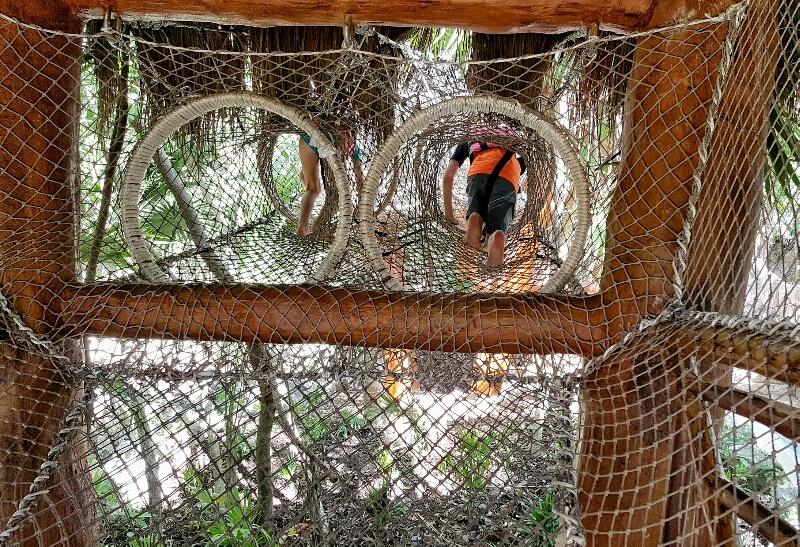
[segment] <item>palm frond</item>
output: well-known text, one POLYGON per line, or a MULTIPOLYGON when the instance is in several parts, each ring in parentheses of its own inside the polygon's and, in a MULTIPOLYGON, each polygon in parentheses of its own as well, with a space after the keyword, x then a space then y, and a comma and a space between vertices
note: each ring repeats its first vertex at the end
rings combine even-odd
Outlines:
POLYGON ((469 60, 472 52, 472 32, 460 29, 421 27, 413 30, 409 36, 409 43, 412 48, 420 53, 423 59, 430 60, 444 60, 457 63, 461 63, 469 60))

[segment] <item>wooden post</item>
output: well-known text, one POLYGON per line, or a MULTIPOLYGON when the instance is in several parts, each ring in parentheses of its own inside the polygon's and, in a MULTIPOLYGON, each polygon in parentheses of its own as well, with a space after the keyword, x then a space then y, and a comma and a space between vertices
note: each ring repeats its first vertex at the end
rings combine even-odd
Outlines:
MULTIPOLYGON (((762 0, 751 4, 750 11, 741 30, 736 62, 731 68, 716 119, 716 129, 709 147, 708 161, 703 178, 703 187, 697 206, 697 217, 693 227, 684 279, 686 303, 694 310, 740 315, 743 311, 749 271, 754 253, 763 187, 763 173, 766 149, 765 145, 775 85, 775 73, 780 52, 776 2, 762 0)), ((704 381, 718 385, 731 383, 731 367, 711 363, 700 363, 704 381)), ((720 432, 724 411, 713 411, 712 415, 720 432)))
MULTIPOLYGON (((32 330, 43 334, 54 317, 54 304, 64 286, 75 277, 74 141, 77 131, 80 40, 2 21, 0 27, 0 105, 0 189, 0 286, 15 310, 32 330)), ((65 382, 62 372, 47 352, 30 352, 16 344, 2 343, 0 351, 0 529, 6 523, 39 471, 76 397, 76 387, 65 382)), ((97 545, 92 485, 80 469, 83 455, 79 446, 71 445, 64 453, 57 472, 48 481, 49 492, 39 500, 33 516, 15 536, 24 545, 97 545)), ((79 21, 57 6, 46 3, 21 8, 22 14, 9 10, 3 13, 30 16, 25 21, 50 25, 59 30, 79 31, 79 21)))
POLYGON ((776 2, 761 0, 752 4, 740 34, 737 56, 726 80, 726 88, 716 116, 716 128, 709 147, 708 161, 703 178, 703 188, 697 206, 697 217, 694 223, 684 279, 687 301, 692 309, 729 314, 742 314, 749 269, 753 257, 763 186, 763 173, 769 117, 775 83, 775 73, 780 51, 776 2))
MULTIPOLYGON (((697 217, 693 225, 686 270, 683 274, 686 304, 695 310, 739 315, 743 312, 749 272, 754 254, 764 179, 765 145, 775 85, 775 75, 780 49, 777 14, 778 3, 770 0, 759 0, 751 4, 748 15, 740 32, 736 60, 728 74, 725 90, 716 117, 716 128, 710 143, 702 190, 697 206, 697 217)), ((703 381, 719 386, 732 385, 732 367, 722 361, 700 360, 699 373, 703 381)), ((722 433, 725 409, 711 402, 709 412, 716 434, 722 433)))
MULTIPOLYGON (((683 446, 694 448, 700 426, 696 408, 680 407, 686 402, 677 388, 680 369, 668 339, 649 340, 614 356, 590 374, 581 396, 584 435, 579 455, 578 482, 587 546, 661 545, 682 537, 682 545, 728 544, 732 531, 715 519, 719 508, 710 507, 704 492, 697 490, 697 476, 703 472, 707 458, 693 466, 683 446), (681 492, 681 498, 670 497, 670 492, 681 492)), ((686 212, 699 145, 703 137, 723 39, 727 30, 724 26, 712 25, 639 38, 624 113, 623 161, 607 224, 607 245, 601 288, 607 301, 617 301, 620 313, 611 332, 628 329, 645 315, 660 310, 672 294, 673 261, 686 212)))

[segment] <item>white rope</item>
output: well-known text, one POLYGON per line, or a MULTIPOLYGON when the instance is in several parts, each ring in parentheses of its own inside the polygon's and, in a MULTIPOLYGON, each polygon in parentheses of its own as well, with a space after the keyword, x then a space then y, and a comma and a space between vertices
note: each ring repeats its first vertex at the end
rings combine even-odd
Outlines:
POLYGON ((722 327, 736 330, 748 339, 758 336, 779 339, 788 340, 792 343, 800 344, 800 324, 787 320, 777 321, 768 319, 742 316, 721 314, 716 312, 703 312, 691 310, 680 310, 677 315, 676 319, 702 327, 715 328, 722 327))
POLYGON ((69 373, 75 373, 78 369, 70 358, 57 349, 55 345, 49 340, 37 334, 29 327, 24 322, 19 314, 12 307, 2 290, 0 290, 0 321, 7 327, 4 329, 15 345, 26 347, 31 352, 45 355, 65 365, 69 373))
MULTIPOLYGON (((82 427, 84 414, 91 398, 91 389, 95 382, 91 370, 88 374, 82 373, 85 383, 84 396, 67 416, 64 421, 65 425, 57 434, 55 443, 49 451, 45 461, 41 464, 39 473, 30 486, 29 491, 18 504, 17 509, 7 521, 4 529, 0 534, 0 545, 7 545, 13 538, 13 534, 30 518, 39 498, 49 491, 45 485, 58 466, 57 460, 66 448, 74 433, 82 427)), ((77 376, 79 369, 69 357, 58 351, 52 342, 38 335, 24 323, 19 315, 12 307, 2 291, 0 291, 0 315, 6 331, 16 345, 27 347, 30 351, 44 355, 51 359, 64 365, 65 369, 57 370, 65 386, 71 383, 67 375, 77 376)))
POLYGON ((659 314, 653 317, 644 319, 640 321, 619 340, 615 343, 609 346, 602 354, 587 361, 584 367, 584 378, 587 377, 606 361, 611 356, 629 346, 633 340, 642 335, 647 331, 660 325, 674 322, 677 314, 680 310, 671 306, 666 306, 659 314))
POLYGON ((554 505, 551 512, 561 519, 560 528, 565 538, 565 545, 586 545, 583 526, 580 521, 579 508, 579 494, 577 486, 577 473, 575 464, 577 443, 572 432, 574 425, 570 409, 574 401, 575 388, 574 377, 553 378, 551 385, 556 394, 555 405, 548 405, 546 412, 558 426, 556 435, 558 441, 555 445, 554 455, 557 461, 563 466, 564 480, 550 480, 551 487, 562 491, 566 498, 558 506, 554 505))
POLYGON ((596 369, 612 355, 626 348, 637 338, 641 336, 646 336, 649 331, 661 325, 667 324, 676 325, 693 325, 696 329, 707 328, 711 329, 721 327, 738 331, 742 337, 749 339, 759 336, 775 339, 786 340, 794 344, 800 344, 800 324, 786 320, 778 321, 760 318, 721 314, 716 312, 701 312, 668 305, 657 316, 640 321, 621 339, 607 348, 602 355, 588 361, 584 368, 584 378, 596 369))
POLYGON ((154 155, 172 133, 188 122, 217 109, 241 107, 265 110, 283 117, 293 123, 310 137, 312 145, 318 148, 319 156, 327 161, 331 167, 339 197, 338 211, 339 216, 333 242, 327 255, 308 281, 319 282, 328 277, 340 260, 345 250, 352 221, 353 209, 346 171, 332 143, 311 119, 310 115, 297 108, 285 104, 275 99, 248 92, 225 92, 191 101, 174 109, 159 119, 136 146, 129 161, 120 189, 121 223, 126 242, 145 279, 152 282, 167 283, 171 278, 158 266, 158 260, 151 252, 143 235, 140 220, 139 201, 144 175, 154 155))
POLYGON ((376 236, 376 218, 374 213, 380 181, 403 144, 445 117, 475 113, 496 113, 517 121, 536 132, 553 146, 567 168, 572 180, 574 195, 577 204, 575 229, 567 255, 561 265, 540 290, 543 294, 559 292, 572 277, 583 255, 591 221, 590 206, 590 192, 587 174, 578 154, 572 136, 554 121, 516 101, 493 95, 482 95, 470 97, 457 97, 418 111, 410 117, 389 136, 374 157, 365 181, 357 212, 360 234, 370 265, 388 290, 402 290, 402 284, 394 277, 383 259, 376 236))
POLYGON ((14 533, 22 527, 27 520, 31 518, 40 498, 48 494, 49 490, 47 483, 58 467, 58 460, 76 433, 83 430, 87 408, 91 402, 95 383, 94 378, 90 376, 85 383, 83 396, 65 419, 65 425, 57 434, 55 443, 48 453, 45 460, 40 467, 39 473, 30 486, 29 493, 25 495, 19 503, 17 509, 6 523, 5 528, 0 534, 0 545, 11 545, 14 533))

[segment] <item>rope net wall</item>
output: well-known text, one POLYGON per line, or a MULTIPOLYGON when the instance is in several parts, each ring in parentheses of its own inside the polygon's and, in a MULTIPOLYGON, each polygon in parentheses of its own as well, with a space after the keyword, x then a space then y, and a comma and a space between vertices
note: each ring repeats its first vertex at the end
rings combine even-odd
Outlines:
POLYGON ((213 25, 89 21, 80 35, 45 31, 4 17, 0 23, 4 117, 2 132, 2 356, 0 540, 33 545, 736 545, 795 544, 798 540, 798 271, 799 133, 796 3, 766 1, 736 6, 720 17, 636 35, 470 36, 446 30, 362 28, 341 48, 342 29, 259 29, 213 25), (441 184, 456 145, 477 140, 515 151, 525 162, 502 265, 486 265, 487 252, 466 242, 468 160, 454 175, 453 208, 460 225, 447 220, 441 184), (321 172, 309 226, 301 223, 307 169, 321 172), (302 167, 303 135, 320 157, 302 167))

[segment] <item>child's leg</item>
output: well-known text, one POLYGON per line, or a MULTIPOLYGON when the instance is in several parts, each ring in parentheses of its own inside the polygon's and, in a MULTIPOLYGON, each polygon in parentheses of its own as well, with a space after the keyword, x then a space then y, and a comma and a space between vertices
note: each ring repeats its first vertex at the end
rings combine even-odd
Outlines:
POLYGON ((487 209, 488 213, 486 224, 486 249, 488 253, 486 266, 498 266, 504 264, 504 254, 506 242, 506 233, 513 219, 516 200, 516 188, 508 180, 498 177, 494 185, 487 209))
POLYGON ((481 240, 484 221, 481 216, 476 212, 471 214, 467 222, 467 229, 465 239, 467 245, 477 250, 481 250, 482 246, 481 240))
POLYGON ((301 165, 300 179, 305 188, 305 192, 302 198, 300 206, 299 222, 297 231, 298 235, 303 236, 307 235, 313 232, 315 228, 309 225, 311 216, 315 203, 321 193, 319 155, 301 138, 299 144, 299 153, 301 165))
POLYGON ((486 264, 488 266, 498 266, 504 264, 504 254, 506 241, 505 232, 498 230, 488 236, 486 240, 486 249, 488 253, 486 264))

